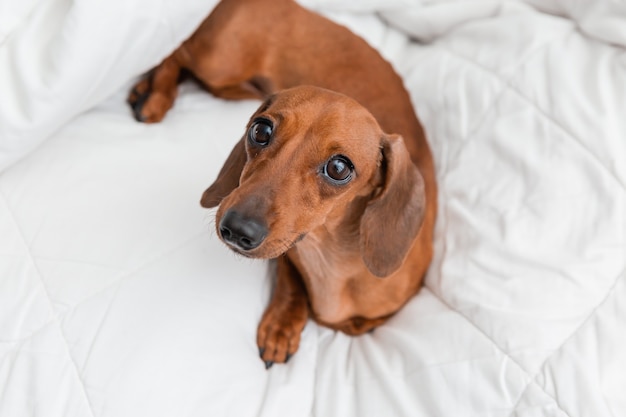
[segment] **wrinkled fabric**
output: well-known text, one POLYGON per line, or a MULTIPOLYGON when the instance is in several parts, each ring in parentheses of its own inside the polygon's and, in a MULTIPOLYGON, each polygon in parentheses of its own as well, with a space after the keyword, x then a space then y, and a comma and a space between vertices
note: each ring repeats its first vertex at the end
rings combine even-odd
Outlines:
POLYGON ((255 346, 256 327, 271 292, 271 272, 265 262, 242 259, 225 248, 214 233, 214 212, 198 207, 202 191, 211 183, 259 102, 222 102, 191 84, 184 84, 175 106, 160 125, 136 124, 124 100, 133 78, 159 61, 193 30, 212 5, 189 2, 189 7, 116 2, 99 5, 57 0, 47 4, 23 3, 10 14, 0 14, 0 164, 5 170, 0 176, 0 416, 40 417, 211 416, 438 416, 597 417, 626 415, 626 127, 626 17, 617 1, 542 2, 373 0, 364 2, 309 0, 303 2, 361 35, 393 64, 402 77, 426 131, 435 159, 439 192, 434 259, 422 291, 386 324, 370 334, 352 338, 308 322, 298 352, 288 363, 265 370, 255 346))

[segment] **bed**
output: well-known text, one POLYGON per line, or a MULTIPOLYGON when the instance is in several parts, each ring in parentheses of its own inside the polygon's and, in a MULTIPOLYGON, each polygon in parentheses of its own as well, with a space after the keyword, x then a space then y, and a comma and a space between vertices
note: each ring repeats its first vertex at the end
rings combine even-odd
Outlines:
POLYGON ((159 62, 194 30, 216 1, 185 0, 180 2, 31 0, 0 4, 0 417, 261 416, 322 417, 413 416, 617 417, 626 415, 626 4, 614 1, 378 0, 302 0, 303 4, 352 29, 373 45, 400 72, 425 129, 435 157, 440 195, 434 258, 422 291, 385 325, 361 337, 349 337, 309 322, 303 332, 301 347, 287 365, 275 365, 267 372, 255 348, 255 329, 273 286, 266 262, 238 258, 221 243, 214 232, 214 213, 198 206, 202 191, 212 182, 258 101, 229 102, 213 98, 192 83, 183 84, 175 107, 159 125, 135 123, 125 100, 129 87, 138 76, 159 62))

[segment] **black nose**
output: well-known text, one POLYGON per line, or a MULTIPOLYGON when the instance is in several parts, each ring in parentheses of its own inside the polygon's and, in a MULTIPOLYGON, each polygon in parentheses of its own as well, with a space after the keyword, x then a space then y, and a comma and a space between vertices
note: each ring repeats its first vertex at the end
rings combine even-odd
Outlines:
POLYGON ((234 210, 228 210, 222 218, 219 225, 219 229, 222 239, 227 243, 246 251, 257 248, 263 241, 267 235, 268 231, 267 226, 261 221, 247 217, 234 210))

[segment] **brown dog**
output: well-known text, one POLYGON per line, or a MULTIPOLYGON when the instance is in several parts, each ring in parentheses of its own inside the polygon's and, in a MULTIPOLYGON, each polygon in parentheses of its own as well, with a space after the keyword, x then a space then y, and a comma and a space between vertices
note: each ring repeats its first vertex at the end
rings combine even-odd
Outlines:
POLYGON ((277 285, 258 328, 257 343, 267 368, 275 362, 285 362, 298 349, 300 334, 310 314, 317 322, 352 335, 362 334, 385 322, 418 291, 432 256, 432 237, 436 211, 436 189, 432 159, 425 137, 400 78, 377 52, 350 31, 287 0, 223 0, 188 40, 135 87, 129 98, 138 121, 159 122, 174 102, 181 68, 189 71, 216 96, 231 99, 257 97, 265 100, 249 122, 246 133, 232 151, 214 183, 205 192, 200 203, 207 208, 220 205, 215 218, 219 236, 232 250, 251 258, 275 258, 277 262, 277 285))

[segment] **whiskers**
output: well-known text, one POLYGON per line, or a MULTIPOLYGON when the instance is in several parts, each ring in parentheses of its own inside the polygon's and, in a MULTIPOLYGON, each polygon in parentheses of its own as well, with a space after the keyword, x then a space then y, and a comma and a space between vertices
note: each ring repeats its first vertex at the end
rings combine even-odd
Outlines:
POLYGON ((212 238, 216 237, 216 214, 217 210, 215 209, 208 209, 210 210, 205 210, 205 214, 203 220, 204 226, 205 224, 205 229, 207 229, 210 237, 212 238))

